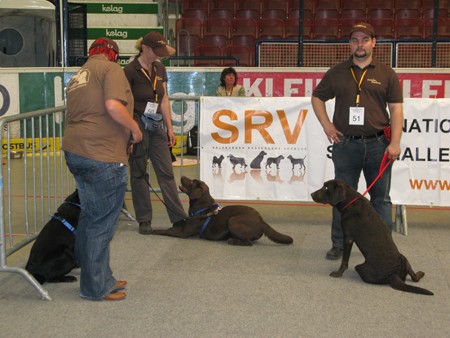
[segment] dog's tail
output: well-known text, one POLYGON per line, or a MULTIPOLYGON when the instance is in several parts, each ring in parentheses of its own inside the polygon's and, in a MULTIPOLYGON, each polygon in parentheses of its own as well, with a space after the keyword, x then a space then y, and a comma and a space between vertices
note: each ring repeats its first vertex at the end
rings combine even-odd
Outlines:
POLYGON ((276 243, 283 244, 292 244, 293 242, 293 238, 287 235, 282 234, 278 232, 274 229, 268 224, 264 222, 263 223, 263 231, 266 236, 271 240, 276 243))
POLYGON ((425 295, 434 295, 432 292, 426 289, 406 284, 398 275, 395 275, 390 278, 390 284, 393 289, 399 290, 401 291, 413 293, 425 295))

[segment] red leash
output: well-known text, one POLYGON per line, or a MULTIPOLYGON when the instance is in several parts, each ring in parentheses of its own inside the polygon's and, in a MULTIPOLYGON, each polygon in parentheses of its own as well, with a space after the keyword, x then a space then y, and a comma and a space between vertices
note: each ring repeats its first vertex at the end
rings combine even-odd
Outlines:
MULTIPOLYGON (((388 153, 386 152, 385 152, 380 165, 379 173, 378 175, 366 190, 361 196, 361 197, 365 195, 367 194, 367 193, 372 187, 376 182, 377 180, 381 178, 384 172, 391 163, 392 162, 392 158, 387 161, 388 157, 388 153)), ((360 198, 360 197, 356 197, 344 206, 343 210, 344 210, 354 203, 356 200, 360 198)))

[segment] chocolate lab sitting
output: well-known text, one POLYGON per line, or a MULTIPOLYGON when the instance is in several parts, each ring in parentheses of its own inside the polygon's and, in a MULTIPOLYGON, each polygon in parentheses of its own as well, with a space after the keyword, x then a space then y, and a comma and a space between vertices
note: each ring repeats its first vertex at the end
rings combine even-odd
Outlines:
POLYGON ((75 241, 75 234, 80 213, 80 202, 77 189, 72 194, 67 197, 63 203, 59 206, 57 211, 45 225, 37 237, 31 249, 29 258, 25 268, 41 284, 47 282, 51 283, 62 282, 73 282, 77 280, 76 276, 65 275, 78 266, 76 260, 74 251, 75 241))
POLYGON ((277 243, 284 244, 289 244, 293 243, 293 239, 289 236, 280 233, 276 231, 264 221, 259 212, 250 207, 242 205, 231 205, 221 208, 210 195, 209 188, 205 182, 197 179, 192 180, 184 176, 181 179, 180 190, 188 195, 189 199, 189 213, 191 218, 187 220, 184 226, 180 227, 173 227, 166 230, 153 230, 152 234, 169 236, 183 238, 187 238, 193 236, 198 236, 204 239, 216 241, 228 239, 228 243, 232 245, 251 246, 253 241, 257 240, 264 234, 271 240, 277 243))
POLYGON ((393 289, 425 295, 433 295, 433 293, 425 289, 409 285, 404 282, 408 274, 414 282, 418 282, 425 274, 419 270, 416 274, 412 269, 408 261, 398 250, 386 225, 367 199, 343 181, 339 180, 331 180, 324 183, 322 188, 311 194, 312 198, 316 202, 335 206, 341 214, 341 222, 344 238, 344 250, 341 264, 339 270, 331 273, 331 277, 340 277, 347 268, 353 243, 359 248, 365 259, 364 263, 356 266, 355 269, 363 280, 367 283, 380 284, 390 284, 393 289))

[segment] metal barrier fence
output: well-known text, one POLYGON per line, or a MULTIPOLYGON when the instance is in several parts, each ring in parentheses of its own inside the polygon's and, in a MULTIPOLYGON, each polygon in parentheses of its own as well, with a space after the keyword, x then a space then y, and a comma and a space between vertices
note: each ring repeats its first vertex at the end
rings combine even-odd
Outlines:
POLYGON ((68 194, 74 190, 75 183, 66 165, 60 150, 63 130, 63 114, 66 107, 59 107, 5 117, 0 120, 2 152, 2 168, 0 175, 0 272, 10 272, 20 274, 37 289, 43 299, 51 300, 46 290, 23 268, 6 266, 6 257, 21 249, 34 240, 43 226, 68 194))
MULTIPOLYGON (((2 146, 2 167, 0 173, 0 272, 7 272, 20 274, 38 291, 44 300, 52 300, 47 292, 24 268, 7 266, 7 257, 18 251, 35 240, 41 230, 67 196, 75 190, 76 183, 66 165, 61 147, 64 127, 64 117, 66 106, 58 107, 4 117, 0 119, 0 138, 2 146)), ((183 109, 175 117, 174 124, 180 137, 180 176, 183 175, 183 170, 186 122, 183 109)), ((198 101, 197 97, 174 97, 174 102, 183 108, 187 105, 186 101, 198 101)), ((130 219, 134 220, 133 216, 128 213, 124 205, 123 214, 130 219)), ((193 144, 192 148, 197 148, 199 144, 193 144)), ((196 121, 198 118, 198 111, 196 111, 196 121)), ((161 191, 157 186, 155 192, 161 191)), ((197 164, 199 160, 199 154, 197 154, 197 164)))

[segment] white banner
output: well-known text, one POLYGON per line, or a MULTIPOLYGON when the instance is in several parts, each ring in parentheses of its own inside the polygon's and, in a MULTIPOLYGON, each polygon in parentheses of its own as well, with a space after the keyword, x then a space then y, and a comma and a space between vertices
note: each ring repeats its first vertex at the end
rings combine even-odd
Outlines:
MULTIPOLYGON (((312 109, 309 97, 239 98, 202 97, 200 101, 200 146, 201 150, 200 177, 209 184, 213 196, 218 199, 297 201, 312 201, 310 194, 322 186, 323 182, 334 177, 334 171, 330 153, 331 147, 312 109)), ((399 160, 394 163, 391 193, 393 204, 450 206, 450 135, 450 99, 405 99, 404 108, 405 117, 404 132, 402 139, 402 153, 399 160)), ((326 103, 328 112, 333 113, 334 100, 326 103)), ((366 186, 362 176, 360 184, 360 192, 364 191, 366 186)))

